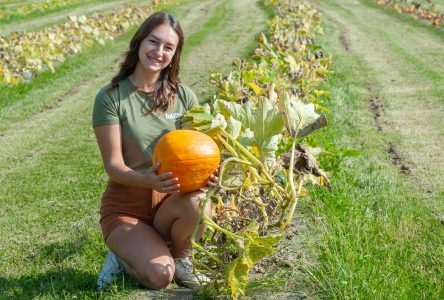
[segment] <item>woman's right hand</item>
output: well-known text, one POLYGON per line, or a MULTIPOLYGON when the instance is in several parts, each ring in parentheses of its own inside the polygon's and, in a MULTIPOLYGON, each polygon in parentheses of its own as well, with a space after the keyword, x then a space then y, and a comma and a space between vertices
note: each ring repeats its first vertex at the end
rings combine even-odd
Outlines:
POLYGON ((181 185, 177 184, 178 178, 174 177, 175 178, 169 178, 174 174, 171 172, 167 172, 157 175, 157 171, 160 167, 160 163, 156 163, 156 164, 150 167, 145 174, 149 186, 148 187, 157 191, 161 193, 174 193, 179 192, 179 186, 181 185))

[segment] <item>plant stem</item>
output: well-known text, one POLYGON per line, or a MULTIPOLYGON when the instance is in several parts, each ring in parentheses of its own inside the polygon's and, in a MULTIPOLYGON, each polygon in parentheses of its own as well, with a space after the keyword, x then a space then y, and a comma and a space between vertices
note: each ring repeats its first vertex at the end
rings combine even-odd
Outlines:
POLYGON ((221 132, 240 150, 248 159, 259 166, 264 170, 266 170, 265 167, 262 162, 258 159, 247 149, 230 135, 224 129, 220 128, 221 132))
POLYGON ((290 210, 286 221, 281 228, 284 229, 290 224, 292 218, 298 201, 298 197, 302 188, 303 184, 303 181, 301 177, 298 183, 298 189, 294 199, 290 208, 290 210))
MULTIPOLYGON (((217 134, 216 136, 217 138, 225 147, 231 154, 237 157, 239 156, 235 149, 230 145, 227 142, 220 134, 217 134)), ((228 134, 227 132, 226 134, 228 134)))
MULTIPOLYGON (((226 190, 236 190, 241 188, 242 186, 243 185, 236 187, 229 187, 224 185, 222 179, 224 178, 223 173, 224 175, 226 165, 232 161, 249 166, 250 167, 254 165, 248 161, 239 159, 238 157, 231 157, 227 159, 222 163, 222 164, 219 171, 219 180, 218 182, 219 186, 226 190)), ((243 181, 242 184, 244 183, 243 181)))
POLYGON ((289 224, 293 215, 295 206, 296 206, 298 194, 295 187, 294 182, 294 166, 295 150, 296 142, 294 139, 292 142, 290 159, 289 166, 289 181, 291 193, 291 199, 292 205, 289 212, 286 222, 282 225, 281 224, 281 229, 284 230, 289 224))
POLYGON ((235 240, 242 240, 242 236, 237 235, 221 227, 217 224, 211 219, 205 215, 203 217, 203 223, 214 228, 215 229, 225 234, 229 237, 235 240))
POLYGON ((223 261, 218 258, 207 250, 205 249, 200 245, 199 244, 192 240, 191 243, 193 245, 191 246, 196 248, 202 252, 203 252, 218 263, 223 264, 223 261))
MULTIPOLYGON (((275 181, 269 173, 265 165, 248 150, 223 129, 219 128, 222 134, 226 136, 242 153, 248 159, 259 167, 262 171, 266 178, 262 178, 256 171, 257 177, 261 182, 268 179, 268 183, 277 189, 288 198, 291 196, 279 185, 275 181)), ((227 142, 219 133, 217 137, 219 141, 221 141, 230 153, 236 156, 239 156, 234 148, 230 145, 227 142)))

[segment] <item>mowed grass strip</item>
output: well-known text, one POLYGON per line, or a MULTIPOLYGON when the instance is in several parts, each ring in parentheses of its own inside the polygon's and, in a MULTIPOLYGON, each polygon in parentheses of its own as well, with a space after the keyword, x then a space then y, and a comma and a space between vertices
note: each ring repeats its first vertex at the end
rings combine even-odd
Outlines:
MULTIPOLYGON (((57 68, 57 72, 44 74, 29 84, 10 89, 7 93, 15 99, 1 105, 0 111, 3 122, 0 139, 0 293, 7 298, 38 298, 42 299, 65 298, 96 298, 95 282, 106 252, 98 224, 100 197, 107 179, 101 161, 90 122, 91 110, 95 94, 101 86, 107 83, 116 71, 119 55, 126 50, 131 33, 103 47, 96 46, 77 56, 69 59, 57 68)), ((207 16, 197 9, 203 2, 185 1, 179 9, 171 9, 183 23, 185 30, 207 24, 206 16, 221 17, 210 8, 207 16), (187 15, 180 15, 180 11, 195 14, 203 14, 193 23, 187 23, 187 15)), ((114 287, 104 293, 103 297, 120 299, 133 292, 134 286, 131 282, 123 281, 117 291, 114 287)), ((238 36, 245 36, 245 32, 239 30, 239 35, 218 45, 221 52, 238 42, 238 36)), ((217 30, 209 25, 205 30, 207 35, 215 33, 222 35, 225 28, 212 21, 217 30)), ((209 69, 223 63, 214 59, 211 66, 202 63, 201 68, 209 69)), ((194 46, 205 53, 206 43, 194 46)), ((195 81, 191 73, 183 82, 195 81)), ((228 1, 227 5, 235 10, 234 1, 228 1)), ((255 40, 251 32, 250 39, 255 40)))

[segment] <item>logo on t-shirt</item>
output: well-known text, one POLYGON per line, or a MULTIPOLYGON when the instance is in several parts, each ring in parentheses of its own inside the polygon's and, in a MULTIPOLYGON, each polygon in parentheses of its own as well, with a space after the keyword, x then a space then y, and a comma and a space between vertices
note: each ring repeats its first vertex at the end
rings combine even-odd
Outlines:
POLYGON ((180 114, 176 112, 177 113, 165 113, 165 118, 167 119, 176 120, 180 118, 181 116, 180 114))

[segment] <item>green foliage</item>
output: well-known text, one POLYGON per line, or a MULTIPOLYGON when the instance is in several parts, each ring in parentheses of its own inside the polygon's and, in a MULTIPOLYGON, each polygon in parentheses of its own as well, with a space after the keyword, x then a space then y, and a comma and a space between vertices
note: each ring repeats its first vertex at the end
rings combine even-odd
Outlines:
POLYGON ((202 211, 200 224, 204 223, 212 234, 199 243, 194 242, 194 234, 191 238, 193 256, 200 258, 193 261, 197 271, 206 272, 214 282, 205 288, 208 293, 209 287, 225 292, 227 286, 232 297, 236 298, 244 294, 250 271, 257 261, 275 251, 285 229, 290 223, 298 201, 303 195, 303 185, 308 182, 331 188, 326 174, 318 167, 315 157, 316 151, 302 144, 312 132, 326 125, 326 117, 315 112, 316 106, 321 106, 322 96, 327 93, 318 89, 331 64, 331 58, 325 58, 320 47, 314 44, 313 36, 321 32, 319 25, 320 13, 307 6, 286 1, 274 3, 277 15, 270 23, 268 34, 273 42, 268 43, 266 35, 261 34, 253 59, 245 61, 239 60, 234 61, 235 70, 226 75, 213 74, 210 81, 218 88, 213 103, 193 107, 182 119, 184 128, 203 131, 213 137, 222 150, 223 160, 219 174, 220 191, 213 190, 209 196, 215 203, 214 220, 207 218, 202 211))

